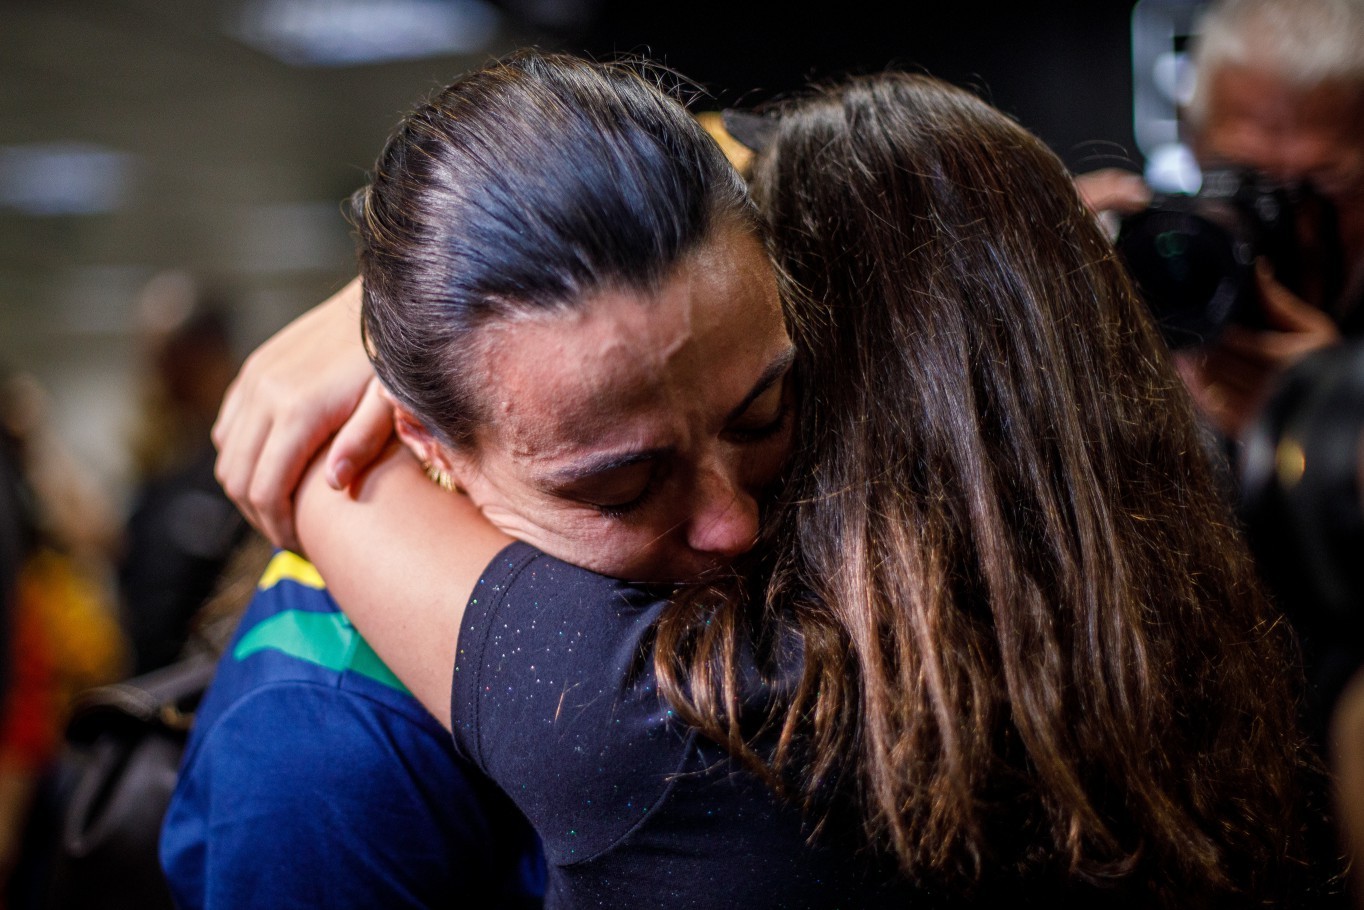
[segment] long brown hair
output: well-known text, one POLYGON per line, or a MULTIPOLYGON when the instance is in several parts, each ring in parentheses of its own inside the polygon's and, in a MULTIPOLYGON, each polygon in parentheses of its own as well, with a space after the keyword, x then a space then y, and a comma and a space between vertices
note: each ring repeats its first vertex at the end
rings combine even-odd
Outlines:
POLYGON ((785 282, 800 359, 800 445, 763 545, 751 561, 767 585, 748 596, 724 582, 679 598, 659 626, 655 661, 665 694, 688 718, 819 811, 847 792, 861 809, 868 838, 917 880, 957 883, 1038 875, 1093 884, 1122 882, 1155 900, 1181 906, 1293 892, 1303 856, 1299 786, 1309 754, 1297 729, 1293 638, 1266 601, 1217 482, 1189 402, 1124 272, 1077 196, 1062 164, 1038 139, 974 96, 927 77, 895 74, 853 80, 783 108, 772 144, 756 163, 755 190, 785 282), (793 641, 803 656, 800 675, 766 716, 776 749, 756 749, 737 668, 741 651, 790 655, 793 641))

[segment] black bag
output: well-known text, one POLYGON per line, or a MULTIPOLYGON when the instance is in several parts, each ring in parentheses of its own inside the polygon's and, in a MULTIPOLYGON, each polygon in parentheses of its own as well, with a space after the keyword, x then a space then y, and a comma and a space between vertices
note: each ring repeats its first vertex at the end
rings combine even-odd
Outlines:
POLYGON ((217 658, 206 653, 120 683, 92 689, 80 697, 67 730, 68 751, 63 760, 64 804, 47 905, 55 910, 121 909, 154 910, 173 907, 158 858, 159 832, 175 783, 193 713, 213 676, 217 658))

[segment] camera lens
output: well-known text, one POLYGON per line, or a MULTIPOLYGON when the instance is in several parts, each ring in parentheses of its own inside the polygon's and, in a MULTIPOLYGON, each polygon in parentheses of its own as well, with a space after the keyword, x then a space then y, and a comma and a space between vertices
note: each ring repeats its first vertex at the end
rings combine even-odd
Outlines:
POLYGON ((1317 352, 1286 374, 1245 439, 1241 467, 1243 514, 1258 558, 1280 596, 1332 626, 1357 623, 1364 597, 1364 508, 1361 500, 1362 442, 1364 438, 1364 345, 1352 344, 1317 352))
POLYGON ((1115 245, 1171 348, 1178 349, 1213 342, 1227 322, 1236 318, 1240 312, 1253 307, 1253 248, 1243 233, 1215 220, 1206 201, 1191 197, 1170 197, 1124 220, 1115 245))

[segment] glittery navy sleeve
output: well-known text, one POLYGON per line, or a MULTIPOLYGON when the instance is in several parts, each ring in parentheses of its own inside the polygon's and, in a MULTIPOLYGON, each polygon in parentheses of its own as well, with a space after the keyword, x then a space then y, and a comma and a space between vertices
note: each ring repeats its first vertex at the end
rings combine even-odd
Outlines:
POLYGON ((664 603, 622 582, 597 575, 555 560, 524 544, 512 544, 489 567, 470 602, 461 630, 452 696, 452 715, 458 748, 515 799, 543 837, 550 862, 567 863, 589 858, 611 847, 663 800, 688 753, 688 735, 658 696, 646 650, 649 631, 664 603))
POLYGON ((759 777, 739 766, 720 747, 678 724, 657 693, 649 644, 651 628, 665 603, 628 585, 561 563, 523 544, 513 544, 488 568, 464 616, 451 695, 456 746, 515 802, 541 836, 547 862, 546 906, 636 909, 643 907, 695 910, 732 906, 822 910, 908 906, 905 883, 866 852, 860 834, 834 824, 816 840, 796 807, 777 798, 759 777))

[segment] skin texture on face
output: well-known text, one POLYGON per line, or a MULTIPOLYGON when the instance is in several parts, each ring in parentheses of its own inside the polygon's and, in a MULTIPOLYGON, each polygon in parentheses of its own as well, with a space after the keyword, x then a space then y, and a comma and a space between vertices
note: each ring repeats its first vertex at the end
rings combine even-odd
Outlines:
POLYGON ((1346 249, 1357 257, 1364 253, 1364 93, 1345 85, 1325 84, 1309 89, 1293 88, 1274 74, 1248 67, 1229 65, 1212 73, 1206 120, 1197 138, 1197 154, 1205 161, 1248 166, 1283 180, 1307 180, 1335 203, 1341 218, 1341 230, 1346 249))
POLYGON ((646 582, 680 580, 749 550, 757 533, 759 497, 781 468, 791 437, 789 374, 794 352, 784 325, 773 272, 761 244, 747 231, 723 229, 685 258, 656 291, 605 290, 572 308, 489 327, 480 357, 487 421, 478 429, 473 452, 445 452, 429 442, 421 455, 445 469, 499 528, 553 555, 601 573, 646 582))

